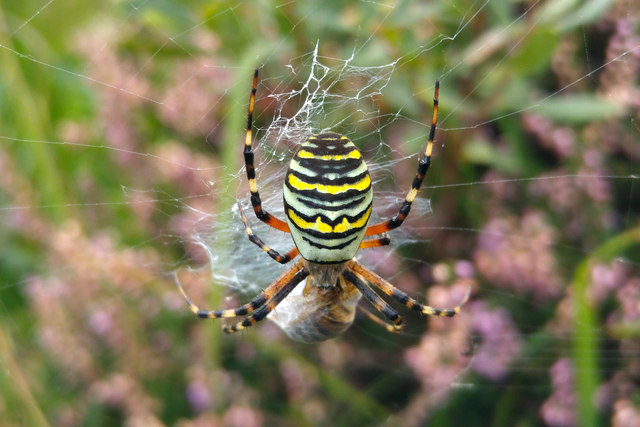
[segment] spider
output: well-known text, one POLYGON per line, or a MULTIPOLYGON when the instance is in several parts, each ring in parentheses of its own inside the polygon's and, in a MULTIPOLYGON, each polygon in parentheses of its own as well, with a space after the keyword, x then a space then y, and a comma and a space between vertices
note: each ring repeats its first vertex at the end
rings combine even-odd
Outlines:
POLYGON ((244 316, 243 320, 223 326, 224 332, 231 333, 245 329, 264 319, 269 314, 292 339, 304 342, 315 342, 338 336, 353 323, 356 308, 361 297, 369 301, 388 321, 382 320, 365 309, 360 308, 366 315, 392 332, 399 332, 403 326, 403 319, 370 285, 411 309, 427 315, 451 317, 457 314, 470 295, 470 287, 461 303, 453 308, 439 308, 421 304, 361 264, 354 258, 357 250, 388 245, 390 241, 387 232, 400 226, 406 218, 430 165, 438 112, 439 81, 435 83, 432 119, 427 145, 408 193, 397 214, 387 221, 367 226, 371 214, 373 194, 367 166, 355 145, 345 136, 331 132, 310 136, 292 158, 283 187, 283 194, 286 222, 275 217, 263 209, 256 178, 252 140, 253 114, 259 70, 255 69, 249 103, 248 120, 243 151, 253 210, 257 218, 275 229, 291 234, 295 247, 283 255, 264 243, 251 229, 239 202, 238 207, 248 238, 277 262, 285 265, 300 255, 294 264, 250 302, 234 309, 218 310, 202 310, 192 303, 179 283, 177 285, 191 310, 201 318, 236 318, 244 316), (308 279, 301 294, 290 294, 304 279, 308 279), (290 313, 285 316, 274 310, 280 304, 290 313), (369 235, 378 237, 365 240, 369 235))

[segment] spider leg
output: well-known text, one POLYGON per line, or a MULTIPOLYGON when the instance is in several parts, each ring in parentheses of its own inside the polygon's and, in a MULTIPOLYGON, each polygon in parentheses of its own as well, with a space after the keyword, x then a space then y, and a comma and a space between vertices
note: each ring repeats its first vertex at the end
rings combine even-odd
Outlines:
POLYGON ((303 270, 303 261, 299 259, 290 269, 286 271, 273 283, 265 289, 250 302, 234 309, 218 310, 202 310, 190 300, 179 281, 175 278, 175 282, 180 292, 186 301, 191 311, 201 318, 208 318, 212 319, 221 318, 231 318, 250 314, 261 307, 284 287, 303 270))
POLYGON ((248 222, 240 203, 237 203, 238 208, 241 216, 242 221, 245 227, 245 231, 250 241, 258 246, 272 258, 276 261, 282 264, 286 264, 294 258, 299 254, 297 247, 295 247, 284 255, 281 254, 264 243, 258 236, 254 234, 251 228, 249 227, 248 222))
POLYGON ((375 235, 392 230, 400 226, 409 214, 413 202, 428 170, 430 165, 433 146, 435 135, 438 112, 439 81, 436 79, 435 90, 433 101, 433 106, 432 121, 425 153, 418 166, 417 172, 412 183, 411 188, 397 214, 388 220, 368 227, 365 236, 375 235))
POLYGON ((446 317, 452 317, 459 313, 462 306, 466 303, 470 296, 471 290, 471 286, 469 286, 467 293, 461 302, 455 308, 441 308, 424 305, 420 303, 392 285, 387 281, 353 260, 349 263, 348 268, 359 274, 368 281, 383 292, 409 308, 427 315, 446 317))
POLYGON ((388 319, 394 324, 392 325, 385 325, 386 329, 392 328, 394 333, 400 331, 403 326, 403 322, 401 316, 376 293, 371 288, 359 275, 350 269, 346 269, 342 274, 343 278, 356 287, 369 302, 388 319))
POLYGON ((399 332, 395 327, 395 325, 386 322, 382 320, 367 309, 358 304, 357 309, 368 318, 375 323, 381 326, 386 330, 391 333, 395 333, 399 332))
POLYGON ((362 241, 359 247, 359 249, 363 249, 375 247, 385 246, 390 244, 391 240, 390 235, 389 237, 387 233, 383 233, 382 237, 375 239, 366 240, 362 241))
MULTIPOLYGON (((306 269, 299 269, 292 274, 288 274, 286 279, 284 275, 277 279, 275 283, 270 285, 268 289, 277 285, 279 289, 268 301, 243 320, 232 325, 224 325, 223 330, 227 333, 233 333, 247 328, 264 319, 297 285, 310 274, 306 269)), ((287 273, 291 272, 295 267, 290 270, 287 273)))
POLYGON ((258 79, 258 68, 254 73, 252 88, 249 105, 247 129, 246 129, 244 150, 243 153, 246 167, 246 171, 250 189, 252 206, 257 218, 264 222, 270 226, 284 232, 289 232, 289 227, 287 223, 273 216, 261 208, 262 204, 257 185, 254 162, 254 153, 252 147, 252 125, 256 91, 258 79))

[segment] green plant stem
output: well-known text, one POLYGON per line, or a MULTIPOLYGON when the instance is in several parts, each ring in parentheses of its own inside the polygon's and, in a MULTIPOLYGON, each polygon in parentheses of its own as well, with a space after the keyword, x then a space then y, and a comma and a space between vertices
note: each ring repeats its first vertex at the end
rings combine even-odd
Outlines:
POLYGON ((633 245, 640 244, 640 228, 635 228, 616 236, 597 248, 593 254, 582 262, 577 268, 572 285, 574 300, 574 333, 572 342, 573 362, 575 373, 575 385, 577 396, 577 407, 578 425, 588 427, 597 425, 597 413, 594 403, 595 394, 600 381, 597 367, 598 343, 599 339, 598 335, 599 327, 597 323, 595 310, 588 300, 587 293, 590 282, 590 275, 594 263, 610 261, 633 245))
MULTIPOLYGON (((227 108, 227 119, 222 133, 223 137, 221 160, 224 167, 224 175, 214 195, 217 199, 217 204, 219 216, 219 220, 216 226, 219 230, 229 229, 233 220, 232 210, 236 202, 234 185, 236 182, 234 178, 241 165, 244 136, 243 129, 247 114, 246 104, 251 90, 251 78, 256 61, 256 50, 249 50, 243 57, 236 75, 236 81, 230 95, 227 108)), ((208 346, 208 352, 211 363, 215 365, 219 363, 221 331, 219 325, 212 329, 208 346)), ((208 301, 211 307, 217 307, 221 304, 225 290, 223 286, 213 285, 210 290, 208 301)), ((229 252, 231 244, 228 237, 218 239, 216 249, 224 258, 224 254, 229 252)), ((234 268, 229 265, 228 259, 221 258, 218 263, 225 268, 234 268)))
MULTIPOLYGON (((3 127, 3 133, 8 136, 14 136, 21 140, 43 141, 48 139, 50 125, 47 107, 48 103, 44 95, 35 91, 30 85, 21 67, 20 59, 12 52, 6 49, 0 49, 0 61, 6 94, 6 101, 12 106, 7 110, 9 117, 3 127)), ((61 221, 70 214, 69 209, 70 204, 61 173, 56 165, 54 151, 50 145, 37 142, 17 142, 16 159, 26 172, 41 198, 37 203, 54 206, 50 211, 51 218, 61 221)), ((7 29, 3 11, 0 7, 0 25, 7 29)), ((4 46, 11 48, 10 40, 2 42, 4 46)))
POLYGON ((14 356, 14 349, 13 342, 8 331, 1 326, 4 322, 0 322, 0 365, 2 368, 0 375, 0 388, 1 394, 5 400, 4 408, 0 408, 0 417, 3 421, 11 424, 12 420, 16 425, 43 426, 49 425, 37 402, 32 393, 28 383, 22 372, 21 365, 14 356))

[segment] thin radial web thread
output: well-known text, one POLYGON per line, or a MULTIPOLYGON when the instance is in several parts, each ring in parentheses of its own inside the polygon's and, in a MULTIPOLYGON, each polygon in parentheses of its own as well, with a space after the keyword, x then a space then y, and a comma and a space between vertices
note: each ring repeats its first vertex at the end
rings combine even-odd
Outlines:
MULTIPOLYGON (((284 75, 274 77, 262 74, 258 88, 253 132, 258 184, 264 208, 283 220, 282 185, 289 161, 303 140, 312 135, 327 131, 334 131, 348 135, 362 151, 373 179, 374 195, 374 210, 371 223, 396 213, 404 198, 411 182, 396 182, 394 190, 394 167, 399 163, 415 166, 427 137, 428 125, 412 123, 423 132, 421 141, 409 141, 412 147, 420 147, 413 153, 408 147, 402 155, 383 139, 381 130, 392 123, 406 119, 398 113, 391 116, 381 114, 375 103, 375 98, 381 95, 392 77, 395 63, 374 67, 353 66, 353 57, 343 61, 327 58, 318 58, 316 50, 288 65, 284 75)), ((275 262, 247 238, 237 207, 234 205, 231 223, 220 226, 219 214, 204 213, 192 240, 207 254, 211 278, 214 283, 248 295, 262 289, 286 267, 275 262)), ((245 209, 251 229, 267 244, 281 253, 285 253, 294 246, 291 236, 266 226, 256 219, 251 210, 245 173, 243 168, 234 175, 234 182, 239 188, 235 198, 245 209)), ((407 228, 393 233, 392 246, 384 249, 392 251, 399 246, 421 240, 408 231, 427 224, 431 210, 424 189, 413 205, 413 220, 407 228)), ((216 183, 211 183, 211 193, 217 193, 216 183)), ((237 141, 242 142, 240 132, 237 141)))

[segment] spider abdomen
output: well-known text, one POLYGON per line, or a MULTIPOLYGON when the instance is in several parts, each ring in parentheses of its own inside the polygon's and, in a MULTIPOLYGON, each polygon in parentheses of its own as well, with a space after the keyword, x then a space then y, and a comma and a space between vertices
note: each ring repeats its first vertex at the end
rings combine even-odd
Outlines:
POLYGON ((315 263, 326 264, 345 262, 353 258, 364 236, 371 211, 373 197, 370 178, 366 164, 357 148, 347 137, 334 133, 325 133, 309 137, 292 159, 285 180, 283 191, 285 211, 292 237, 302 257, 315 263))

